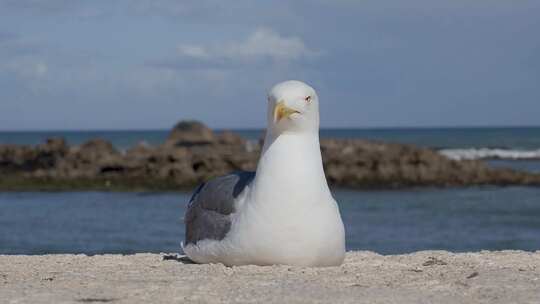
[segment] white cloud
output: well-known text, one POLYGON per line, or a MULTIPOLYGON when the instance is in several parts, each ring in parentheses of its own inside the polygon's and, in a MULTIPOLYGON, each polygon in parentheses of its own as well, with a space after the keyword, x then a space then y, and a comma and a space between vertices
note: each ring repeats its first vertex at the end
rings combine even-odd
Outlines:
POLYGON ((10 33, 0 32, 0 72, 5 72, 10 73, 19 77, 33 79, 42 77, 46 75, 48 70, 47 64, 41 59, 39 47, 36 43, 24 39, 18 35, 10 33))
POLYGON ((45 75, 47 73, 48 69, 47 63, 39 62, 35 64, 33 68, 34 75, 38 76, 36 77, 41 77, 45 75))
POLYGON ((217 45, 210 45, 206 46, 198 45, 182 45, 178 46, 178 53, 183 57, 201 60, 216 60, 251 61, 261 59, 271 59, 277 61, 290 61, 317 55, 320 53, 309 49, 300 37, 283 36, 273 30, 264 28, 261 28, 256 30, 243 41, 232 42, 228 42, 217 45))
POLYGON ((17 59, 16 61, 12 61, 1 64, 0 62, 0 71, 3 70, 9 72, 14 73, 20 77, 28 78, 32 79, 41 78, 47 74, 48 70, 48 66, 45 62, 37 61, 26 59, 17 59))
POLYGON ((193 58, 206 59, 210 57, 210 55, 205 47, 193 45, 181 45, 179 46, 178 47, 178 51, 182 56, 193 57, 193 58))
POLYGON ((242 58, 251 57, 267 56, 277 60, 291 60, 298 59, 304 56, 309 56, 315 54, 313 51, 308 50, 303 41, 297 37, 283 37, 271 30, 267 29, 258 29, 243 42, 232 44, 224 48, 225 55, 232 58, 238 57, 242 58))

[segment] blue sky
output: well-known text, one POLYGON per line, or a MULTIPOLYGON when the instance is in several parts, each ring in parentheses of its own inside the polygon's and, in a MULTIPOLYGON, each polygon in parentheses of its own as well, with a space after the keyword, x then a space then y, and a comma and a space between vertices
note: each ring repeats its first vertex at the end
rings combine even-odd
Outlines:
POLYGON ((382 0, 293 1, 140 0, 0 0, 0 130, 81 129, 149 129, 168 128, 180 119, 197 119, 218 128, 265 127, 266 90, 276 82, 289 79, 304 80, 316 88, 321 100, 321 122, 323 127, 457 126, 512 125, 540 125, 540 0, 507 1, 433 0, 386 1, 382 0))

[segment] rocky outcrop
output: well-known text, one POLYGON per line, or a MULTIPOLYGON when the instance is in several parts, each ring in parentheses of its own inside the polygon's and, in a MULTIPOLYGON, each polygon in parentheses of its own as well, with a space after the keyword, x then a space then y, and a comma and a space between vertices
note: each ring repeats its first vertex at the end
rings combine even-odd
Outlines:
POLYGON ((175 147, 205 145, 213 143, 216 140, 213 131, 200 122, 194 121, 182 121, 174 126, 168 138, 165 143, 165 145, 171 147, 175 147))
POLYGON ((418 186, 442 186, 493 185, 540 185, 540 175, 506 169, 494 169, 486 166, 484 162, 476 160, 470 160, 458 161, 449 159, 434 150, 407 145, 359 140, 321 140, 321 146, 326 175, 330 184, 358 188, 364 188, 418 186))
POLYGON ((200 122, 196 121, 181 121, 173 127, 173 128, 165 143, 165 147, 186 147, 210 145, 214 144, 233 145, 244 145, 246 141, 236 134, 228 131, 216 135, 212 130, 200 122))
MULTIPOLYGON (((124 152, 118 151, 111 143, 101 139, 95 139, 78 146, 69 147, 63 139, 53 138, 38 146, 0 145, 0 189, 37 188, 43 187, 65 189, 109 188, 119 187, 123 189, 175 189, 191 187, 212 177, 238 170, 255 170, 262 143, 247 142, 232 132, 215 133, 199 122, 181 122, 175 126, 165 144, 156 147, 141 143, 124 152), (30 187, 21 187, 30 183, 30 187)), ((386 188, 416 186, 437 186, 498 185, 540 185, 540 175, 505 169, 488 168, 482 161, 459 161, 449 159, 433 150, 406 145, 359 140, 344 140, 331 139, 320 141, 326 175, 330 185, 358 188, 386 188)))

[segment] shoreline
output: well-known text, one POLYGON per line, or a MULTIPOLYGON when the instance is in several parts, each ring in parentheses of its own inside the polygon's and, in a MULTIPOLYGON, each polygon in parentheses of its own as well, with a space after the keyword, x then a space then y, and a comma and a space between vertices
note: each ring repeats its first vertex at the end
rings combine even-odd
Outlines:
POLYGON ((174 255, 163 254, 107 255, 40 255, 34 256, 10 255, 0 255, 0 296, 8 303, 22 302, 43 303, 89 303, 93 302, 128 303, 168 303, 172 302, 195 303, 251 303, 256 302, 279 303, 458 303, 535 303, 540 293, 540 252, 508 251, 488 251, 457 253, 442 251, 423 251, 406 254, 385 256, 366 251, 348 252, 344 265, 338 267, 320 268, 309 268, 285 266, 252 266, 226 267, 220 264, 207 265, 185 264, 174 255))

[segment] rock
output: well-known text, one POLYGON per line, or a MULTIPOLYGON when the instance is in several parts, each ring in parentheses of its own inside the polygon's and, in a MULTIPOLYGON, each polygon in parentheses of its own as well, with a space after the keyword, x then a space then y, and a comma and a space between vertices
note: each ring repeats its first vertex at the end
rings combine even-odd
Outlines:
POLYGON ((83 159, 92 161, 99 160, 100 158, 112 155, 118 155, 119 153, 114 147, 111 142, 101 139, 93 139, 81 145, 78 152, 83 159))
POLYGON ((66 155, 68 148, 64 139, 58 138, 51 139, 47 139, 45 143, 34 148, 29 146, 7 145, 0 145, 0 168, 7 172, 12 171, 31 172, 37 170, 44 170, 54 168, 58 161, 66 155))
POLYGON ((148 159, 155 153, 155 149, 149 145, 145 142, 139 142, 137 145, 131 148, 126 151, 126 157, 133 160, 138 161, 143 161, 148 159))
POLYGON ((176 124, 167 139, 165 145, 169 147, 178 146, 186 146, 207 145, 215 142, 216 139, 212 130, 200 122, 196 121, 182 121, 176 124))
POLYGON ((232 145, 245 146, 246 142, 242 137, 237 134, 227 130, 222 132, 222 133, 218 135, 218 142, 221 144, 228 145, 232 145))
POLYGON ((457 161, 451 160, 433 150, 406 145, 374 142, 359 140, 341 140, 332 139, 320 141, 323 154, 323 162, 329 184, 350 187, 392 187, 415 186, 457 186, 491 184, 503 185, 508 184, 540 184, 540 175, 528 173, 487 168, 482 161, 457 161))
POLYGON ((37 146, 36 150, 37 154, 34 163, 34 167, 44 169, 50 169, 55 167, 58 161, 64 157, 68 151, 68 147, 66 141, 62 138, 51 138, 47 139, 45 143, 37 146))
POLYGON ((38 145, 37 149, 42 152, 44 153, 48 153, 60 156, 64 156, 67 152, 68 150, 68 146, 64 138, 50 138, 46 139, 45 143, 40 145, 38 145))
POLYGON ((118 167, 123 167, 124 163, 123 157, 114 147, 111 142, 101 139, 93 139, 84 143, 80 146, 71 148, 64 158, 61 159, 55 169, 51 174, 60 178, 97 178, 100 174, 114 171, 123 171, 118 167))
POLYGON ((36 169, 33 163, 36 157, 37 153, 33 148, 29 146, 7 145, 0 145, 0 168, 2 173, 8 173, 20 171, 28 171, 36 169))
MULTIPOLYGON (((166 144, 156 147, 141 143, 123 153, 118 152, 110 142, 100 139, 91 140, 78 147, 69 147, 63 139, 49 139, 43 144, 36 146, 0 145, 0 178, 7 179, 29 177, 43 179, 45 183, 71 182, 79 187, 93 181, 97 188, 103 187, 105 181, 114 180, 113 186, 123 185, 123 189, 130 189, 135 184, 141 187, 171 189, 191 187, 210 178, 238 170, 255 170, 260 152, 260 144, 248 149, 246 141, 231 131, 216 135, 202 124, 195 122, 182 122, 176 126, 166 144)), ((417 186, 441 186, 496 185, 540 185, 540 174, 536 174, 506 169, 495 169, 487 167, 483 162, 474 160, 464 161, 451 160, 433 150, 407 145, 352 139, 322 139, 321 148, 326 176, 330 185, 357 188, 387 188, 417 186)))

